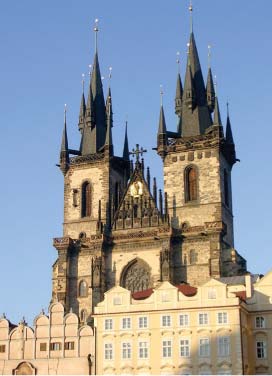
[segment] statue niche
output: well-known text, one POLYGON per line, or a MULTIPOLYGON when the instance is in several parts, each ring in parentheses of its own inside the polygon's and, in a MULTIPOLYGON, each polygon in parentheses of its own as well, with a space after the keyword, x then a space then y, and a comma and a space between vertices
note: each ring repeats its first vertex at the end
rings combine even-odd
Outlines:
POLYGON ((136 292, 141 291, 148 289, 152 287, 151 278, 150 268, 147 263, 140 259, 136 259, 128 264, 125 268, 122 274, 121 281, 121 285, 132 292, 136 292))

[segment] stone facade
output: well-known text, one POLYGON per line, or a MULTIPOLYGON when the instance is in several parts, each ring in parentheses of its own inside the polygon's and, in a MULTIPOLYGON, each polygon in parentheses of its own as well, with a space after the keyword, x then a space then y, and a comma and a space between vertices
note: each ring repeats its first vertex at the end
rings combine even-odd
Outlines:
POLYGON ((95 353, 94 336, 92 328, 85 324, 79 327, 79 321, 77 316, 73 313, 64 314, 64 306, 60 303, 53 303, 50 307, 48 316, 43 313, 36 317, 33 329, 26 324, 24 320, 17 326, 13 325, 4 317, 0 319, 0 374, 4 375, 19 374, 95 374, 95 353))

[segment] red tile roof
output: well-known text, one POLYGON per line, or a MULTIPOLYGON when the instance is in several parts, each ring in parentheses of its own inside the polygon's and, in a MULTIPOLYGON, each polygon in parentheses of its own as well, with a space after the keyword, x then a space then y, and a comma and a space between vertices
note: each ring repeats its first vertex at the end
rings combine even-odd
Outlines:
POLYGON ((147 298, 152 295, 152 294, 154 290, 151 288, 146 290, 145 290, 132 293, 132 295, 133 299, 138 300, 146 299, 147 298))
MULTIPOLYGON (((186 296, 189 297, 194 296, 197 292, 197 288, 194 287, 184 283, 185 284, 182 284, 175 286, 178 290, 186 296)), ((151 288, 149 289, 132 293, 132 298, 136 300, 142 300, 147 298, 151 296, 154 291, 155 290, 151 288)))
POLYGON ((246 297, 247 299, 246 295, 246 291, 237 291, 239 292, 235 292, 236 296, 240 298, 241 300, 246 301, 246 297))

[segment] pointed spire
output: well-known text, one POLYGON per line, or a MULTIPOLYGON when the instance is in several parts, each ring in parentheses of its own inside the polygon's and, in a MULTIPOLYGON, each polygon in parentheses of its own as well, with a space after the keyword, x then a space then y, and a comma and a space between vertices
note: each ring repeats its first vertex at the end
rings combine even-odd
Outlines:
POLYGON ((79 117, 79 121, 78 126, 79 130, 81 133, 82 134, 84 126, 85 120, 86 106, 84 92, 84 86, 85 82, 84 78, 85 76, 86 75, 82 74, 82 93, 80 109, 79 117))
POLYGON ((178 68, 177 83, 176 88, 175 107, 175 113, 180 117, 182 114, 182 104, 183 90, 181 78, 180 73, 180 54, 181 53, 177 52, 177 62, 178 68))
POLYGON ((157 148, 159 155, 160 155, 164 158, 166 150, 167 142, 167 131, 165 118, 163 104, 163 94, 162 85, 161 88, 161 93, 160 91, 161 99, 161 103, 160 114, 158 131, 157 136, 157 148))
POLYGON ((64 125, 62 139, 60 155, 60 168, 64 175, 67 171, 69 167, 69 152, 68 145, 67 128, 67 124, 66 119, 67 107, 65 103, 64 116, 64 125))
POLYGON ((207 102, 209 110, 212 113, 214 111, 215 105, 215 92, 214 85, 211 68, 209 66, 208 72, 207 83, 206 88, 207 102))
POLYGON ((230 119, 229 112, 229 103, 227 103, 227 116, 226 133, 226 140, 229 144, 233 144, 234 146, 234 141, 232 132, 230 119))
POLYGON ((113 115, 112 110, 112 104, 111 93, 111 89, 109 88, 106 107, 107 115, 106 113, 107 123, 107 129, 105 142, 105 146, 109 148, 109 153, 111 157, 113 154, 112 134, 112 126, 113 122, 112 115, 113 115))
POLYGON ((182 117, 182 136, 186 137, 204 134, 206 129, 212 125, 212 121, 209 110, 207 105, 206 90, 204 83, 203 77, 198 55, 197 49, 193 32, 190 34, 190 41, 188 44, 188 55, 184 88, 183 94, 182 117))
POLYGON ((220 112, 218 100, 218 98, 216 95, 215 100, 214 117, 213 125, 222 126, 222 124, 220 112))
POLYGON ((129 151, 128 136, 127 131, 128 121, 126 121, 125 134, 124 144, 123 153, 123 159, 127 161, 129 161, 129 151))

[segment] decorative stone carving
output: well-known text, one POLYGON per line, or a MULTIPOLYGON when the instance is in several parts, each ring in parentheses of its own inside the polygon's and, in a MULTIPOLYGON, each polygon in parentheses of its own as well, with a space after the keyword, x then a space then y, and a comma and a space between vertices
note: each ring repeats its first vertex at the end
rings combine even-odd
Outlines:
POLYGON ((135 260, 135 261, 128 265, 123 274, 122 282, 122 286, 132 292, 142 291, 147 289, 151 287, 151 282, 150 269, 146 263, 141 260, 135 260))

